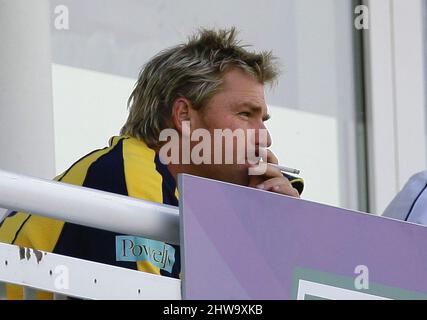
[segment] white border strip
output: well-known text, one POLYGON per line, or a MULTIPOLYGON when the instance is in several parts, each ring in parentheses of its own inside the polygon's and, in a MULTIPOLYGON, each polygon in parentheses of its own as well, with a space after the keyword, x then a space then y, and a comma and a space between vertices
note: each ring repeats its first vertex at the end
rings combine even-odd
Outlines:
POLYGON ((365 293, 358 291, 341 288, 305 280, 299 280, 298 287, 297 300, 305 300, 305 296, 309 295, 326 299, 333 300, 391 300, 391 299, 383 297, 365 293))

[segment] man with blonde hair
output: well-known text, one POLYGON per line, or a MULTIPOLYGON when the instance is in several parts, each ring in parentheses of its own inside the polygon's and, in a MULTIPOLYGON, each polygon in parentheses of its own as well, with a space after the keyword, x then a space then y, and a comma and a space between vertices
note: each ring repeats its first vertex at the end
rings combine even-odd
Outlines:
MULTIPOLYGON (((252 187, 287 195, 298 197, 303 187, 301 179, 286 177, 277 168, 267 163, 277 163, 277 159, 268 148, 272 143, 264 123, 269 117, 264 96, 264 86, 277 80, 278 72, 273 54, 265 52, 257 53, 248 51, 236 39, 236 30, 232 28, 228 30, 201 30, 186 43, 164 50, 151 59, 143 68, 128 102, 129 116, 121 131, 121 136, 111 137, 109 147, 91 152, 76 162, 55 180, 170 205, 178 205, 176 182, 178 173, 186 173, 252 187), (213 154, 206 159, 213 160, 217 152, 222 153, 216 160, 197 163, 187 156, 187 161, 167 162, 159 155, 167 142, 160 138, 163 131, 168 129, 176 130, 179 145, 184 144, 189 135, 201 129, 213 136, 215 130, 242 130, 245 139, 250 129, 254 134, 251 141, 258 156, 261 149, 265 151, 266 168, 262 174, 251 175, 247 172, 255 164, 247 158, 240 162, 225 163, 221 161, 227 152, 235 156, 238 152, 237 146, 212 148, 213 154), (184 123, 189 126, 187 134, 184 123)), ((179 247, 165 243, 133 236, 129 241, 118 241, 118 234, 21 212, 14 212, 5 220, 0 229, 0 241, 70 256, 177 278, 180 274, 180 264, 179 247), (141 248, 140 254, 132 260, 119 258, 136 244, 141 248)), ((22 289, 10 286, 7 295, 17 298, 22 297, 22 289)), ((189 139, 190 153, 196 146, 196 141, 189 139)), ((179 152, 179 159, 185 158, 185 151, 182 147, 179 152)), ((48 297, 43 292, 38 297, 48 297)))

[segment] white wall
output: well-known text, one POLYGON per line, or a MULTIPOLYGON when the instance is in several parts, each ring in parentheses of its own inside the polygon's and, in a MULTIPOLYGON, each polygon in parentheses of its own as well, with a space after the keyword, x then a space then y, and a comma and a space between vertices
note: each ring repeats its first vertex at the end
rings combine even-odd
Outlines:
POLYGON ((14 1, 0 1, 0 38, 1 42, 0 59, 0 151, 0 168, 6 170, 29 175, 46 178, 52 176, 54 172, 54 152, 51 84, 51 56, 49 18, 49 6, 47 1, 43 0, 38 2, 22 0, 14 1))
POLYGON ((424 32, 423 19, 425 6, 422 0, 401 1, 397 0, 365 0, 370 10, 370 25, 369 30, 364 31, 365 41, 365 60, 367 119, 370 173, 369 178, 371 211, 376 213, 381 214, 388 204, 413 174, 426 169, 426 94, 426 81, 424 73, 426 69, 426 61, 424 47, 426 36, 424 32))
POLYGON ((58 174, 64 171, 78 159, 93 150, 107 146, 110 137, 118 134, 127 117, 127 110, 126 103, 135 82, 133 79, 103 73, 94 71, 53 64, 52 68, 55 134, 55 145, 56 173, 58 174))
MULTIPOLYGON (((20 0, 9 1, 3 0, 0 3, 0 39, 1 43, 0 58, 0 169, 44 178, 51 177, 54 173, 54 148, 51 88, 51 56, 49 18, 49 4, 47 0, 34 1, 20 0)), ((0 208, 0 222, 5 211, 0 208)))
POLYGON ((302 198, 314 201, 338 206, 342 205, 340 200, 340 196, 339 155, 338 131, 337 120, 333 117, 297 110, 274 106, 269 106, 272 117, 266 124, 272 136, 273 141, 272 150, 284 165, 301 170, 301 176, 306 182, 302 198))

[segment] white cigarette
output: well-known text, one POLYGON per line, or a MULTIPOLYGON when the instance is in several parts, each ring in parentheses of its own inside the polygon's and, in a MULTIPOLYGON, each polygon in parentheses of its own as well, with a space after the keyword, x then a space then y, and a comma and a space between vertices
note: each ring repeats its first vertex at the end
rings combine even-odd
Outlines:
POLYGON ((278 164, 268 163, 270 165, 279 169, 284 172, 295 174, 299 175, 300 174, 300 170, 284 166, 278 164))

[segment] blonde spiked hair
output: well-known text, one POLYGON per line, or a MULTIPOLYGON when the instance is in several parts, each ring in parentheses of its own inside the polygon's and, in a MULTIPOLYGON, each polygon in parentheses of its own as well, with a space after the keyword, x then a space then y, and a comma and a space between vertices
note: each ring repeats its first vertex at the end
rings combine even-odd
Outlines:
POLYGON ((262 84, 273 83, 277 78, 279 73, 276 63, 276 59, 271 52, 262 52, 258 53, 247 51, 236 38, 237 30, 233 27, 229 29, 212 30, 208 29, 201 29, 185 43, 170 48, 160 52, 145 65, 141 71, 134 89, 128 100, 129 115, 126 122, 121 130, 121 135, 129 135, 144 141, 151 147, 160 147, 159 136, 161 130, 171 127, 172 105, 177 98, 184 97, 191 101, 193 108, 200 110, 214 94, 220 91, 223 83, 222 76, 232 68, 239 68, 253 76, 262 84))

